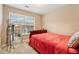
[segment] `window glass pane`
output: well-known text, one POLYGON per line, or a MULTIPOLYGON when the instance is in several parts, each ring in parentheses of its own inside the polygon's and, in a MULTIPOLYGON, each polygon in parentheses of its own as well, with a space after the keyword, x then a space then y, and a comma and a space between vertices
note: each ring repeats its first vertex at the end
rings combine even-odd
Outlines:
POLYGON ((24 22, 24 17, 22 16, 14 15, 10 15, 10 21, 12 24, 19 23, 23 24, 24 22))
POLYGON ((28 17, 25 17, 25 23, 28 24, 33 25, 34 23, 34 17, 30 16, 26 16, 28 17))

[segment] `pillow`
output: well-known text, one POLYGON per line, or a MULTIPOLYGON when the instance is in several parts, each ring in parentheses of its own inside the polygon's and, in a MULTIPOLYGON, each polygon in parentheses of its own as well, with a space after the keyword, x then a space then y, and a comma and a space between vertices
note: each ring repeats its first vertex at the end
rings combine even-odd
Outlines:
POLYGON ((79 38, 73 42, 73 44, 72 48, 77 48, 79 45, 79 38))
POLYGON ((73 35, 72 36, 68 42, 68 47, 76 48, 79 44, 79 32, 77 32, 73 35))

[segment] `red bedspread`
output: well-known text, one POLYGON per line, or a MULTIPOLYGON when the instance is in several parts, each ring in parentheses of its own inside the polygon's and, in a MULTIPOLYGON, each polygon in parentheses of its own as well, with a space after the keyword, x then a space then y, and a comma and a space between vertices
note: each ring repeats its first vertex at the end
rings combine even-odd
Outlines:
POLYGON ((68 48, 67 43, 70 37, 70 36, 65 35, 61 35, 52 33, 44 33, 40 34, 31 35, 33 36, 31 37, 29 42, 30 46, 31 46, 35 49, 40 53, 45 54, 64 54, 71 53, 69 54, 74 53, 79 53, 79 49, 68 48))

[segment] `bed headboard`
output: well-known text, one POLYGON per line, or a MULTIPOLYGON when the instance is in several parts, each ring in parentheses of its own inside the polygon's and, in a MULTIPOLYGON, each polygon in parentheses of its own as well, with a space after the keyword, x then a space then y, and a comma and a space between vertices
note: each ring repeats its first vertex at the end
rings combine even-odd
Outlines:
POLYGON ((33 30, 35 31, 31 31, 30 34, 29 38, 31 38, 31 36, 35 34, 46 33, 48 31, 46 30, 33 30))

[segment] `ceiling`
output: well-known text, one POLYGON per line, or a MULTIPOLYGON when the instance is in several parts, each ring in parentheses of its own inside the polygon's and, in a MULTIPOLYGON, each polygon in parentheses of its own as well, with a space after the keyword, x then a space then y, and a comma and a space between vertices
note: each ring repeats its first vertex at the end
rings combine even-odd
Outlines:
POLYGON ((9 6, 17 8, 24 10, 25 10, 39 14, 43 15, 51 11, 56 9, 57 8, 64 6, 64 4, 6 4, 9 6), (26 7, 25 8, 25 6, 26 6, 26 7))

